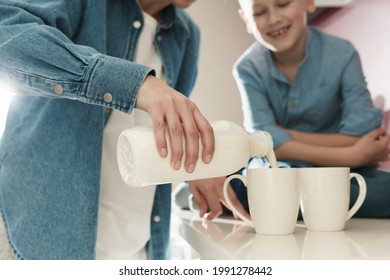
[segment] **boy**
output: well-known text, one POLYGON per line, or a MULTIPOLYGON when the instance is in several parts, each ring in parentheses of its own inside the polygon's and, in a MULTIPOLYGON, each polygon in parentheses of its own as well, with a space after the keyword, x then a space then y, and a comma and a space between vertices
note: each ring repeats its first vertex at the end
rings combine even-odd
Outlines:
MULTIPOLYGON (((356 215, 370 217, 390 217, 390 173, 372 168, 389 156, 389 137, 384 129, 380 129, 382 119, 380 110, 373 106, 362 71, 358 53, 350 43, 307 26, 307 12, 311 13, 315 11, 314 0, 241 0, 239 13, 249 31, 257 41, 241 56, 234 66, 233 73, 240 91, 244 116, 244 126, 248 131, 263 130, 270 132, 274 141, 274 149, 278 160, 285 161, 291 166, 349 166, 365 177, 368 186, 367 199, 356 215)), ((356 195, 356 188, 352 187, 352 203, 356 195)), ((253 162, 249 165, 264 163, 253 162)))

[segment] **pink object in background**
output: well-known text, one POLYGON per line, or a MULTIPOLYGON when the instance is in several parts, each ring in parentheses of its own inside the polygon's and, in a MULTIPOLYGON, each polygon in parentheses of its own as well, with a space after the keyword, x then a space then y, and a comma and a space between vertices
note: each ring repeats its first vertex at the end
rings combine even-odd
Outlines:
MULTIPOLYGON (((369 89, 373 97, 382 93, 386 100, 390 100, 390 84, 388 80, 390 57, 390 38, 388 30, 390 30, 390 17, 388 16, 390 9, 390 0, 356 0, 341 8, 330 8, 313 21, 313 25, 322 30, 329 33, 346 39, 352 42, 359 52, 369 89)), ((390 108, 383 108, 386 110, 390 108)))

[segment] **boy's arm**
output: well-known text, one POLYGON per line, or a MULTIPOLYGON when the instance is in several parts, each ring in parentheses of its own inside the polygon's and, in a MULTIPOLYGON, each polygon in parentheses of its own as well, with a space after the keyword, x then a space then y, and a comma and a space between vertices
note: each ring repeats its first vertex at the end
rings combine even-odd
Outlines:
POLYGON ((344 134, 361 136, 376 128, 380 127, 382 123, 382 113, 379 108, 374 107, 365 79, 359 55, 353 45, 350 45, 350 51, 346 50, 348 61, 344 67, 341 75, 342 111, 342 118, 340 123, 338 132, 344 134))
POLYGON ((381 161, 387 160, 390 151, 389 146, 389 136, 384 129, 380 128, 367 133, 352 145, 348 146, 332 146, 318 145, 311 143, 303 142, 295 139, 285 142, 274 151, 278 160, 295 160, 309 162, 316 166, 345 166, 352 167, 375 166, 381 161))
POLYGON ((290 135, 293 139, 303 143, 314 145, 322 146, 335 147, 342 147, 354 145, 360 138, 360 137, 342 134, 336 133, 331 133, 327 134, 321 133, 310 133, 293 130, 289 129, 285 129, 290 135))

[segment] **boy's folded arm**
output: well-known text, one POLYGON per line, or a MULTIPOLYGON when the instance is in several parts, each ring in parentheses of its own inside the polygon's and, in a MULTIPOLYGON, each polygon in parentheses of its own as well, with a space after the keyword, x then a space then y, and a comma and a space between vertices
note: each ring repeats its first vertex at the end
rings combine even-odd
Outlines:
POLYGON ((310 144, 293 139, 284 143, 275 150, 276 156, 279 160, 295 160, 308 162, 316 166, 347 166, 353 168, 367 166, 376 166, 380 162, 388 159, 390 150, 389 147, 390 140, 384 129, 379 128, 372 131, 361 137, 353 145, 341 147, 333 147, 310 144))
POLYGON ((293 130, 289 129, 284 129, 289 133, 293 139, 303 143, 322 146, 333 147, 344 147, 354 145, 360 138, 359 136, 355 136, 338 133, 310 133, 293 130))
POLYGON ((337 147, 321 146, 298 141, 299 140, 290 140, 278 147, 275 151, 276 156, 278 160, 287 161, 301 161, 308 162, 316 166, 344 166, 355 167, 360 166, 360 160, 358 155, 354 153, 351 146, 347 147, 337 147))

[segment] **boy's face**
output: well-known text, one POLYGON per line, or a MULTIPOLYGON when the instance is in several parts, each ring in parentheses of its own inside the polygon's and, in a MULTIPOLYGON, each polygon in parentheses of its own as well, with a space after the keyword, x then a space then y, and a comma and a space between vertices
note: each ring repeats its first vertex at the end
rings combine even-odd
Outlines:
POLYGON ((272 51, 277 52, 282 52, 287 51, 297 45, 304 36, 306 31, 306 24, 307 12, 314 12, 315 8, 314 4, 314 0, 240 0, 241 9, 239 10, 239 14, 245 22, 249 33, 253 34, 254 38, 272 51))

